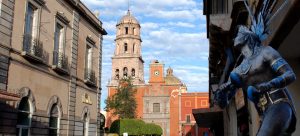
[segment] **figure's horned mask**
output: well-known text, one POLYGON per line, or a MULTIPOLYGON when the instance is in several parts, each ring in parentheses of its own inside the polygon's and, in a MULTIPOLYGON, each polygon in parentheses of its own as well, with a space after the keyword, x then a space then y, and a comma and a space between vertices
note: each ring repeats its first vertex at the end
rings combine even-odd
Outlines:
POLYGON ((250 31, 247 27, 242 25, 243 26, 239 26, 239 27, 237 35, 234 40, 234 47, 238 47, 247 43, 250 45, 252 45, 252 46, 259 42, 260 44, 260 41, 258 37, 254 32, 250 31))

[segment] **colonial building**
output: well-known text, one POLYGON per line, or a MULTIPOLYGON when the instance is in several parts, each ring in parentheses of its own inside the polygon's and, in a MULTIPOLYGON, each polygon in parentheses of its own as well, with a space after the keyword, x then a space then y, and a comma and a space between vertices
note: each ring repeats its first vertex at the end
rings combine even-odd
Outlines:
POLYGON ((107 33, 102 27, 102 22, 79 0, 0 0, 0 71, 0 135, 17 135, 21 136, 34 135, 63 135, 67 136, 72 135, 99 135, 100 121, 100 102, 101 86, 102 36, 107 33))
MULTIPOLYGON (((204 0, 204 13, 207 19, 207 36, 209 39, 210 47, 209 60, 209 84, 210 100, 213 100, 213 92, 217 89, 219 85, 227 81, 230 71, 241 62, 238 59, 240 53, 234 49, 232 39, 235 37, 237 25, 250 25, 248 14, 243 0, 228 0, 224 1, 212 0, 204 0)), ((262 44, 271 46, 279 52, 286 61, 290 64, 297 76, 297 80, 288 87, 292 95, 296 109, 299 108, 299 76, 300 78, 299 63, 300 55, 298 52, 299 48, 298 44, 300 43, 299 38, 296 38, 300 30, 299 14, 300 4, 300 0, 290 0, 286 1, 282 0, 277 2, 275 6, 275 11, 283 4, 282 8, 273 19, 270 24, 271 35, 262 44)), ((227 107, 222 111, 214 107, 212 103, 211 104, 212 108, 209 109, 195 110, 193 115, 196 117, 198 125, 209 127, 214 131, 216 135, 232 136, 243 135, 256 135, 260 124, 258 115, 252 103, 245 98, 241 89, 240 89, 227 107), (224 122, 221 125, 220 122, 224 122)), ((249 0, 247 1, 254 12, 256 16, 258 11, 262 5, 263 0, 249 0)), ((294 135, 300 135, 300 127, 298 124, 294 135)), ((298 111, 296 117, 300 117, 299 112, 298 111)), ((300 123, 298 118, 297 124, 300 123)))
MULTIPOLYGON (((161 126, 164 136, 171 136, 188 135, 203 134, 207 129, 198 128, 194 119, 191 115, 193 108, 203 108, 209 105, 207 93, 187 93, 187 87, 173 73, 173 69, 169 68, 165 71, 164 63, 155 60, 150 63, 149 82, 145 84, 144 75, 144 62, 142 58, 140 30, 141 28, 139 23, 135 17, 128 11, 126 15, 122 17, 116 26, 117 28, 115 43, 116 41, 115 50, 112 59, 112 78, 108 85, 108 97, 113 96, 116 92, 118 84, 118 80, 125 77, 133 77, 133 84, 137 90, 136 96, 137 106, 136 113, 138 118, 150 123, 155 123, 161 126)), ((108 112, 106 118, 106 127, 110 127, 111 123, 118 118, 117 117, 108 112)))

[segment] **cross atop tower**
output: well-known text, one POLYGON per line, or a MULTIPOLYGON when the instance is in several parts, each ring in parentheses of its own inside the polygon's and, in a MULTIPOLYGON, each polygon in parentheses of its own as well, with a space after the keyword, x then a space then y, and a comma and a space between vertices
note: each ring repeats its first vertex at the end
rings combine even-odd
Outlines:
POLYGON ((130 0, 128 0, 128 10, 127 14, 130 15, 130 0))

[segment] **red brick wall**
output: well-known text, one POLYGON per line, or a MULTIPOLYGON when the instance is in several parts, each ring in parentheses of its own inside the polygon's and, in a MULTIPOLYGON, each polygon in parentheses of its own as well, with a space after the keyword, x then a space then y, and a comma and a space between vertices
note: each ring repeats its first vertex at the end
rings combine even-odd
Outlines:
POLYGON ((198 129, 198 136, 202 136, 204 132, 208 132, 208 129, 206 128, 197 128, 196 126, 196 122, 194 118, 192 113, 192 109, 203 108, 207 108, 209 107, 208 98, 208 93, 183 93, 181 96, 181 118, 180 122, 183 124, 182 129, 182 135, 187 135, 191 134, 192 136, 196 136, 196 129, 198 129), (186 120, 188 114, 190 117, 190 123, 187 123, 186 120))

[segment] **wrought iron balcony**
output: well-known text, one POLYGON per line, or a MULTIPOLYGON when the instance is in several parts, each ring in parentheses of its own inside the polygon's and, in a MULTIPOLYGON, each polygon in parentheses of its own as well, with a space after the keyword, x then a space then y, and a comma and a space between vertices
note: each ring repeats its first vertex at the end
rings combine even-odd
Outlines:
POLYGON ((57 72, 65 74, 69 74, 69 69, 68 60, 67 56, 63 53, 58 51, 53 51, 53 62, 52 69, 56 71, 57 72))
POLYGON ((23 38, 23 50, 21 54, 23 56, 26 58, 36 62, 45 63, 46 63, 47 58, 48 54, 43 50, 43 43, 36 38, 34 38, 29 34, 25 34, 23 38))
POLYGON ((84 81, 87 85, 97 86, 96 85, 96 83, 97 79, 96 81, 95 71, 94 71, 91 69, 86 68, 85 70, 84 81))

